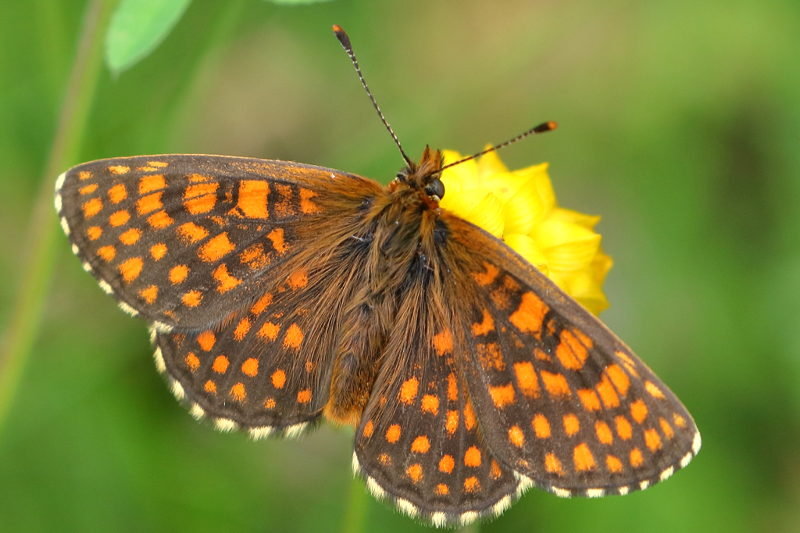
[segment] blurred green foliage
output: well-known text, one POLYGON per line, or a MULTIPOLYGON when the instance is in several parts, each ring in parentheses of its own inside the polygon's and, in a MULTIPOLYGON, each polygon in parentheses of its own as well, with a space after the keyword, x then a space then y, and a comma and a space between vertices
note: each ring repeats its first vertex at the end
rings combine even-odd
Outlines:
POLYGON ((509 147, 502 155, 512 168, 547 160, 561 205, 603 215, 604 248, 617 260, 607 285, 612 307, 603 317, 685 401, 704 435, 704 451, 683 473, 645 492, 618 498, 564 501, 533 489, 498 520, 480 525, 480 531, 796 531, 800 524, 800 343, 796 321, 800 313, 800 103, 799 45, 800 7, 795 0, 678 2, 412 0, 401 2, 350 0, 290 7, 251 0, 194 3, 155 52, 116 78, 103 66, 70 98, 65 91, 75 63, 87 1, 6 2, 0 22, 0 250, 0 330, 3 334, 0 371, 7 371, 9 340, 20 323, 29 324, 34 343, 14 380, 14 393, 0 431, 0 530, 9 531, 406 531, 424 529, 370 498, 350 474, 351 430, 324 426, 297 442, 252 442, 242 435, 223 435, 185 415, 154 371, 144 325, 121 314, 72 257, 52 211, 36 219, 33 206, 49 192, 56 174, 71 164, 100 157, 167 152, 219 153, 295 160, 348 170, 387 181, 402 162, 374 114, 329 27, 335 22, 348 29, 370 83, 408 151, 417 154, 426 143, 470 153, 544 120, 558 120, 559 131, 509 147), (86 127, 77 122, 58 162, 53 145, 64 106, 78 103, 86 98, 86 127), (21 280, 31 270, 43 273, 26 288, 21 280), (35 289, 45 292, 40 312, 35 289))

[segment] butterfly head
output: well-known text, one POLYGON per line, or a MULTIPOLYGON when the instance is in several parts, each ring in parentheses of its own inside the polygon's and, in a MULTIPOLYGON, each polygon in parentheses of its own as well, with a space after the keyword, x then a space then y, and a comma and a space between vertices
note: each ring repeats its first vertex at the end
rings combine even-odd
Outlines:
POLYGON ((392 184, 395 188, 406 187, 418 191, 427 202, 438 203, 444 197, 445 189, 440 174, 443 162, 443 157, 441 151, 432 149, 426 145, 419 163, 411 163, 398 172, 392 184))

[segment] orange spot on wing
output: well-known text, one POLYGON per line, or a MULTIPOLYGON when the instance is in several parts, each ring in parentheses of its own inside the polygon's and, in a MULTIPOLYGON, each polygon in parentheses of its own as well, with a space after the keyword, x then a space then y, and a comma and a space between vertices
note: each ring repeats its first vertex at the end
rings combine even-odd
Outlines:
POLYGON ((131 228, 120 234, 119 239, 123 244, 128 245, 132 245, 139 241, 142 234, 140 230, 135 228, 131 228))
POLYGON ((240 341, 246 336, 249 331, 251 327, 251 321, 245 317, 238 322, 233 334, 235 340, 240 341))
POLYGON ((284 230, 281 228, 276 228, 271 231, 266 237, 271 241, 273 249, 280 254, 287 252, 288 247, 284 239, 284 230))
POLYGON ((214 262, 218 261, 223 257, 235 249, 235 245, 229 240, 227 232, 223 232, 213 237, 201 246, 198 251, 199 258, 206 262, 214 262))
POLYGON ((242 264, 246 264, 250 269, 255 270, 262 268, 269 263, 269 259, 264 252, 264 246, 260 243, 256 243, 247 248, 239 254, 239 259, 242 264))
POLYGON ((501 371, 505 369, 505 362, 499 347, 497 343, 488 343, 484 344, 477 344, 476 346, 478 359, 482 367, 487 370, 491 369, 501 371))
POLYGON ((187 222, 177 227, 177 232, 180 239, 186 242, 194 243, 204 239, 208 236, 209 232, 204 228, 192 222, 187 222))
POLYGON ((212 394, 215 394, 217 391, 217 387, 215 382, 211 380, 207 380, 204 384, 203 388, 204 388, 205 392, 212 394))
POLYGON ((439 471, 443 472, 448 474, 452 472, 455 466, 455 462, 453 456, 446 454, 441 457, 438 466, 439 471))
POLYGON ((271 293, 267 293, 262 296, 251 306, 250 311, 252 314, 257 315, 261 314, 272 302, 273 297, 271 293))
POLYGON ((422 435, 415 438, 410 448, 412 452, 419 453, 427 453, 430 449, 430 442, 427 436, 422 435))
POLYGON ((455 374, 451 372, 447 378, 447 394, 448 400, 453 402, 458 400, 458 389, 457 378, 455 374))
POLYGON ((121 165, 114 165, 107 167, 107 169, 110 173, 117 175, 125 174, 129 172, 130 171, 130 167, 129 166, 121 165))
POLYGON ((468 448, 465 453, 464 458, 464 462, 465 466, 472 467, 479 467, 482 463, 482 459, 480 450, 474 445, 468 448))
POLYGON ((92 173, 88 171, 80 171, 78 174, 78 179, 80 180, 84 180, 88 179, 92 177, 92 173))
POLYGON ((564 415, 562 420, 563 424, 564 432, 569 436, 573 436, 579 432, 580 428, 580 422, 578 418, 573 414, 564 415))
POLYGON ((471 476, 464 480, 463 484, 464 488, 464 491, 468 493, 472 493, 476 492, 480 490, 480 483, 477 477, 471 476))
POLYGON ((93 241, 99 239, 102 235, 103 231, 100 226, 91 226, 87 228, 86 233, 88 239, 93 241))
POLYGON ((165 188, 166 184, 164 176, 159 174, 152 175, 144 176, 139 180, 138 193, 142 195, 155 191, 161 190, 165 188))
POLYGON ((522 295, 521 303, 515 312, 510 315, 509 320, 519 331, 526 333, 530 333, 538 337, 541 333, 542 322, 549 309, 540 298, 531 292, 527 292, 522 295))
POLYGON ((194 352, 189 352, 184 359, 185 363, 189 369, 193 372, 197 370, 201 363, 199 359, 194 352))
POLYGON ((632 427, 630 423, 624 416, 619 415, 615 417, 615 424, 617 433, 620 438, 624 440, 629 440, 632 436, 632 427))
POLYGON ((550 473, 560 475, 564 474, 562 463, 554 453, 550 452, 545 454, 544 463, 545 470, 550 473))
POLYGON ((174 223, 174 221, 166 212, 162 210, 155 213, 149 216, 147 220, 150 226, 156 229, 162 229, 167 227, 174 223))
POLYGON ((517 447, 522 447, 525 442, 525 438, 524 433, 519 426, 513 425, 508 430, 508 439, 511 444, 517 447))
POLYGON ((615 354, 623 363, 627 371, 633 375, 633 376, 638 377, 639 375, 636 369, 636 363, 634 359, 623 351, 616 351, 615 354))
POLYGON ((602 372, 611 382, 620 395, 626 396, 630 386, 630 379, 623 369, 619 365, 611 364, 602 372))
POLYGON ((157 261, 163 258, 167 254, 168 249, 165 243, 156 243, 150 247, 150 254, 153 259, 157 261))
POLYGON ((632 418, 637 422, 642 424, 648 415, 648 409, 646 405, 643 400, 639 399, 631 403, 630 408, 630 413, 632 418))
POLYGON ((153 304, 156 300, 158 296, 159 288, 155 285, 149 285, 149 286, 139 291, 138 294, 143 301, 148 304, 153 304))
POLYGON ((300 188, 299 192, 300 196, 300 209, 302 213, 307 214, 313 214, 321 212, 321 210, 318 205, 313 202, 312 199, 317 196, 317 193, 311 190, 303 188, 300 188))
POLYGON ((492 401, 496 407, 501 408, 514 403, 515 399, 515 393, 513 385, 510 382, 509 384, 500 386, 489 386, 489 391, 492 401))
POLYGON ((401 434, 401 429, 400 425, 396 424, 391 424, 388 428, 385 434, 385 437, 388 442, 393 444, 399 441, 401 434))
POLYGON ((451 435, 455 433, 458 427, 459 421, 459 412, 456 410, 448 410, 446 415, 445 428, 447 432, 451 435))
POLYGON ((189 271, 189 266, 180 264, 182 265, 177 265, 171 268, 168 275, 169 279, 172 284, 178 284, 182 282, 187 278, 189 271))
POLYGON ((275 214, 279 217, 283 217, 293 215, 294 211, 292 203, 292 189, 290 185, 275 184, 275 189, 279 197, 274 203, 275 214))
POLYGON ((214 333, 210 330, 205 330, 198 335, 196 339, 198 344, 202 350, 206 351, 210 351, 214 346, 216 341, 216 337, 214 333))
POLYGON ((584 408, 588 411, 594 411, 599 410, 601 406, 599 397, 596 392, 592 389, 578 389, 577 392, 580 401, 584 408))
POLYGON ((91 218, 96 215, 102 210, 103 206, 102 200, 98 198, 93 198, 83 203, 81 207, 85 219, 91 218))
POLYGON ((602 401, 606 408, 614 408, 620 406, 620 400, 616 389, 606 374, 603 374, 599 382, 595 387, 602 401))
POLYGON ((673 416, 673 421, 675 425, 681 428, 687 427, 686 426, 686 419, 678 413, 674 413, 673 416))
POLYGON ((239 185, 239 192, 237 202, 237 207, 243 216, 251 218, 266 219, 269 217, 268 206, 269 183, 265 181, 255 180, 242 180, 239 185))
POLYGON ((402 403, 407 404, 411 404, 415 399, 417 395, 419 386, 419 382, 416 377, 412 377, 402 383, 399 393, 399 399, 402 403))
POLYGON ((667 439, 671 439, 674 435, 674 431, 672 427, 669 423, 665 418, 661 417, 659 420, 659 424, 663 433, 667 439))
POLYGON ((551 396, 570 396, 570 387, 566 379, 562 374, 556 373, 552 373, 542 370, 540 376, 543 382, 545 388, 551 396))
POLYGON ((442 496, 445 496, 449 494, 449 489, 447 485, 442 483, 438 483, 434 489, 435 494, 442 496))
POLYGON ((108 221, 111 226, 117 227, 126 224, 130 219, 130 213, 126 210, 120 210, 115 212, 110 215, 108 221))
POLYGON ((476 426, 476 419, 475 415, 471 401, 468 401, 464 408, 464 421, 466 430, 473 430, 476 426))
POLYGON ((514 363, 513 367, 519 389, 524 395, 535 398, 539 396, 540 390, 539 382, 533 364, 530 362, 526 361, 522 362, 514 363))
POLYGON ((286 348, 299 349, 303 341, 304 337, 303 331, 296 323, 292 323, 287 329, 284 336, 283 345, 286 348))
POLYGON ((282 389, 286 382, 286 374, 283 370, 279 369, 273 372, 270 378, 273 386, 277 389, 282 389))
POLYGON ((613 473, 620 473, 623 469, 623 465, 620 459, 613 455, 606 455, 606 466, 609 471, 613 473))
POLYGON ((499 273, 499 269, 495 265, 485 262, 484 265, 485 271, 478 273, 473 273, 472 275, 476 282, 481 286, 485 286, 489 285, 494 282, 497 277, 499 273))
POLYGON ((255 377, 258 373, 259 367, 259 363, 256 358, 250 357, 243 362, 241 366, 241 371, 246 375, 250 377, 255 377))
POLYGON ((197 290, 186 291, 181 297, 181 300, 184 305, 191 308, 197 307, 201 304, 203 296, 201 292, 197 290))
POLYGON ((312 391, 309 389, 304 389, 299 391, 297 395, 297 399, 298 403, 305 404, 310 403, 312 396, 312 391))
POLYGON ((234 401, 241 402, 245 400, 247 395, 246 392, 246 388, 244 384, 240 382, 236 382, 231 388, 230 391, 230 395, 234 401))
POLYGON ((645 381, 645 390, 652 396, 659 399, 663 399, 666 397, 659 387, 650 381, 645 381))
POLYGON ((481 323, 472 323, 472 334, 475 336, 481 336, 486 335, 495 329, 493 318, 487 309, 483 309, 483 315, 481 323))
POLYGON ((423 477, 423 469, 421 465, 417 463, 411 465, 406 469, 406 473, 413 483, 418 483, 423 477))
POLYGON ((630 451, 629 457, 629 461, 632 467, 637 468, 644 464, 644 460, 642 452, 639 448, 635 448, 630 451))
POLYGON ((263 339, 273 341, 277 338, 280 329, 279 325, 271 322, 267 322, 262 325, 257 334, 257 335, 263 339))
POLYGON ((89 185, 84 186, 79 189, 79 194, 82 195, 87 195, 92 193, 96 191, 98 187, 98 183, 94 183, 89 185))
POLYGON ((561 365, 570 370, 580 370, 588 357, 588 350, 591 346, 591 341, 578 331, 563 330, 560 335, 560 341, 556 348, 556 355, 561 365))
POLYGON ((386 453, 382 453, 378 455, 378 460, 382 465, 387 466, 391 465, 392 463, 391 457, 386 453))
POLYGON ((139 277, 143 268, 144 263, 141 257, 132 257, 122 262, 118 267, 118 269, 123 280, 128 283, 133 281, 139 277))
POLYGON ((551 437, 551 428, 548 418, 542 414, 538 413, 533 417, 531 424, 536 437, 542 439, 551 437))
POLYGON ((145 215, 163 208, 162 196, 163 190, 158 192, 152 193, 141 197, 137 200, 136 205, 137 213, 140 215, 145 215))
POLYGON ((113 261, 116 256, 116 248, 110 244, 105 246, 101 247, 97 250, 97 255, 102 259, 107 262, 113 261))
POLYGON ((598 439, 601 443, 609 445, 613 442, 613 434, 611 429, 606 422, 602 421, 596 421, 595 424, 595 432, 598 439))
POLYGON ((573 463, 576 471, 586 471, 594 469, 596 466, 595 460, 586 442, 576 445, 573 451, 573 463))
POLYGON ((213 278, 217 281, 218 285, 216 289, 218 293, 224 293, 235 288, 243 282, 241 280, 229 274, 226 264, 222 263, 212 273, 213 278))
POLYGON ((373 435, 374 431, 374 423, 370 420, 368 421, 367 421, 363 428, 362 433, 363 437, 369 438, 373 435))
POLYGON ((296 289, 306 287, 308 284, 308 273, 306 269, 298 269, 291 274, 288 279, 288 283, 291 289, 296 289))
POLYGON ((222 374, 226 372, 229 366, 230 362, 228 358, 223 355, 218 355, 214 360, 212 364, 212 370, 217 373, 222 374))
POLYGON ((645 444, 650 451, 654 452, 658 450, 662 447, 662 442, 661 438, 656 429, 650 429, 645 430, 644 434, 645 444))
POLYGON ((220 184, 214 180, 209 182, 199 183, 190 185, 184 190, 183 201, 184 208, 191 214, 201 214, 206 213, 212 210, 216 204, 216 192, 220 184))
POLYGON ((427 394, 422 397, 421 404, 422 411, 435 415, 438 414, 439 404, 439 398, 436 396, 431 394, 427 394))
POLYGON ((437 355, 442 356, 452 352, 453 346, 453 342, 451 330, 448 328, 433 336, 432 343, 435 351, 437 355))

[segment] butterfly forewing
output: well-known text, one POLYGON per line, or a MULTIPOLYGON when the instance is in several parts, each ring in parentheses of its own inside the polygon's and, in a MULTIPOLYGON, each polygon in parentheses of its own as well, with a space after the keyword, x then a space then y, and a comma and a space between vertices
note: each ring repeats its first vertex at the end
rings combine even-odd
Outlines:
MULTIPOLYGON (((165 155, 99 160, 72 168, 59 178, 55 200, 62 224, 85 268, 95 275, 106 292, 113 293, 125 310, 166 326, 202 327, 235 310, 242 297, 251 297, 266 272, 309 248, 298 233, 320 224, 320 219, 337 216, 336 206, 323 206, 318 200, 322 190, 328 200, 332 181, 348 187, 356 197, 363 187, 381 189, 368 181, 333 170, 287 162, 217 156, 165 155)), ((345 213, 353 213, 356 207, 346 203, 337 207, 345 213)))
POLYGON ((562 496, 600 496, 610 493, 624 493, 644 488, 667 477, 688 463, 699 448, 699 435, 690 415, 671 391, 603 324, 559 290, 552 282, 493 237, 465 221, 448 217, 454 255, 471 258, 461 282, 472 286, 463 293, 470 303, 463 313, 470 318, 465 336, 471 346, 464 355, 465 375, 486 442, 500 460, 541 487, 562 496))

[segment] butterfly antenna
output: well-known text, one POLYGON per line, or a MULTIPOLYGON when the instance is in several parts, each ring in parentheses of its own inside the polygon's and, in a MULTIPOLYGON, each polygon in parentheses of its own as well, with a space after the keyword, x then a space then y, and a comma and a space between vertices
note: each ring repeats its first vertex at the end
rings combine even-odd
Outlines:
POLYGON ((380 119, 394 141, 407 165, 412 168, 414 165, 402 147, 397 136, 385 117, 367 84, 360 68, 349 38, 344 29, 338 25, 333 25, 332 30, 350 59, 360 81, 380 119))
POLYGON ((429 175, 439 174, 446 169, 460 164, 505 147, 531 135, 543 133, 557 129, 557 123, 553 121, 549 121, 538 125, 506 141, 469 156, 448 164, 433 172, 429 175))

